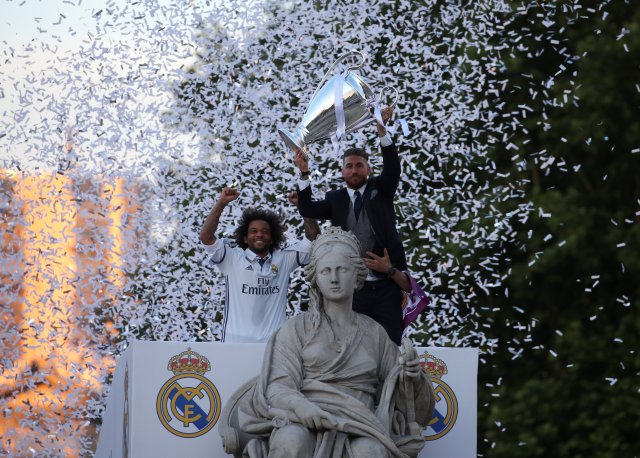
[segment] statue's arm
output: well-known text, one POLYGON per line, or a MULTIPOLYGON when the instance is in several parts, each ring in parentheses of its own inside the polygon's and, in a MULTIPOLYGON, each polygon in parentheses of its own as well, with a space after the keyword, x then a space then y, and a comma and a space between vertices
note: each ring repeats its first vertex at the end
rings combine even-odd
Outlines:
POLYGON ((294 320, 285 323, 278 332, 273 343, 273 351, 271 355, 269 377, 266 392, 267 402, 273 407, 281 409, 290 409, 292 404, 296 400, 304 397, 300 391, 303 380, 303 363, 300 351, 302 345, 298 336, 294 320))
POLYGON ((403 393, 404 396, 413 396, 414 419, 417 423, 424 426, 431 420, 435 406, 434 392, 430 377, 422 368, 416 351, 410 339, 406 338, 402 342, 401 356, 397 359, 401 367, 401 380, 405 381, 400 385, 403 386, 408 382, 411 388, 409 393, 403 393))
POLYGON ((329 413, 323 410, 304 396, 300 389, 303 383, 304 371, 304 363, 301 352, 302 344, 295 325, 302 320, 292 320, 284 325, 276 336, 272 356, 268 386, 266 392, 268 403, 274 412, 281 413, 285 418, 301 424, 312 430, 325 429, 337 425, 336 419, 329 413))
POLYGON ((402 345, 401 350, 387 337, 385 330, 381 327, 383 334, 379 335, 380 348, 379 377, 381 380, 385 380, 394 373, 397 374, 396 367, 400 365, 400 378, 411 381, 415 393, 427 394, 432 388, 430 378, 421 367, 419 358, 411 340, 406 338, 402 340, 402 345))

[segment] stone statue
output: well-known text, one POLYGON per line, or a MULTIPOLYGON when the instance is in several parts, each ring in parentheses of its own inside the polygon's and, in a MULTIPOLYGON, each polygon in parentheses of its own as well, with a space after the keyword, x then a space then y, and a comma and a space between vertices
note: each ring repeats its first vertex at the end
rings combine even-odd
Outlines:
POLYGON ((434 395, 430 377, 421 369, 417 354, 407 338, 402 343, 402 353, 389 338, 385 330, 371 318, 352 311, 353 292, 364 283, 367 273, 356 236, 339 228, 332 227, 317 237, 312 247, 311 260, 305 272, 310 285, 309 311, 287 321, 272 337, 267 345, 261 374, 239 389, 225 407, 219 428, 227 452, 244 457, 415 457, 425 444, 421 432, 432 417, 434 407, 434 395))

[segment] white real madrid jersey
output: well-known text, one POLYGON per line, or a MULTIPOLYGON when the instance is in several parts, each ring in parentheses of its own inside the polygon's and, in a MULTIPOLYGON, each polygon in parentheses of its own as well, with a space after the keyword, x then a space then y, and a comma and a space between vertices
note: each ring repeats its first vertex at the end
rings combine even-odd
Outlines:
POLYGON ((204 245, 206 250, 210 255, 210 262, 218 268, 225 278, 225 301, 223 323, 223 342, 244 343, 266 342, 273 333, 278 330, 286 318, 286 303, 288 286, 291 272, 298 266, 306 265, 309 261, 311 242, 305 238, 287 245, 284 249, 274 251, 262 260, 250 250, 231 246, 229 239, 219 238, 213 245, 204 245))

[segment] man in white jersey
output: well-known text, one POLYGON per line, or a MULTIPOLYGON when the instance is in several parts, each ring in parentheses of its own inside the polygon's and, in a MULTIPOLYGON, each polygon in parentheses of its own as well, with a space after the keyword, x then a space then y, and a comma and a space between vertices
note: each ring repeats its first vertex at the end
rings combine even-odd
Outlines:
POLYGON ((315 220, 305 218, 305 233, 308 238, 285 245, 282 221, 278 214, 267 210, 252 208, 248 208, 243 212, 239 225, 234 234, 235 240, 216 238, 215 234, 222 213, 227 204, 239 197, 239 191, 233 188, 224 188, 202 227, 200 238, 210 256, 210 260, 225 277, 225 303, 222 341, 227 342, 265 342, 279 328, 286 318, 286 303, 288 287, 291 272, 297 267, 308 263, 311 242, 318 234, 319 228, 315 220))

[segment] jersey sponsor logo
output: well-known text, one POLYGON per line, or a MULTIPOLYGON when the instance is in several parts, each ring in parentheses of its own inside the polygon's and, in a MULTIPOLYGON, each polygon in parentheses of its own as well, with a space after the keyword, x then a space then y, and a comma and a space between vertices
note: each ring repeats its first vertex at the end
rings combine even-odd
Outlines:
POLYGON ((420 358, 420 363, 424 371, 431 375, 434 388, 434 392, 436 403, 434 413, 434 417, 427 426, 423 433, 425 440, 430 441, 436 440, 446 435, 453 427, 457 419, 459 411, 459 405, 455 394, 452 388, 440 378, 448 373, 447 365, 444 361, 426 352, 420 358))
POLYGON ((265 286, 261 285, 255 286, 251 286, 247 284, 242 284, 242 293, 250 295, 264 295, 279 294, 280 290, 279 286, 265 286))
POLYGON ((255 295, 267 295, 278 294, 280 291, 280 287, 277 285, 270 285, 270 279, 263 277, 257 277, 257 285, 251 285, 244 283, 242 284, 242 288, 241 290, 242 294, 255 295))
POLYGON ((220 395, 214 384, 203 375, 211 370, 209 359, 189 349, 171 358, 166 368, 175 374, 163 385, 158 394, 156 402, 157 415, 161 423, 169 432, 180 437, 189 438, 199 437, 210 431, 217 422, 219 418, 221 407, 220 395))

